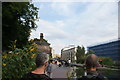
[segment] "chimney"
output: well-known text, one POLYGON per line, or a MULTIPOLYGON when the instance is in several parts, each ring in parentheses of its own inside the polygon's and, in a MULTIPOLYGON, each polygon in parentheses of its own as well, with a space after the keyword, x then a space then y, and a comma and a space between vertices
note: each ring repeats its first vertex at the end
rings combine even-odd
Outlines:
POLYGON ((43 39, 44 35, 43 37, 43 33, 40 33, 40 39, 43 39))

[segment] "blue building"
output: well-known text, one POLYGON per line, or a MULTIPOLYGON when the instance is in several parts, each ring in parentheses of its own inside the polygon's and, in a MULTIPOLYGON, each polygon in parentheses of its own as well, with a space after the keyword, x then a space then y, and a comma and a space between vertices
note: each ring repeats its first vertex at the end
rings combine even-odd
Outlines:
POLYGON ((89 45, 88 50, 93 50, 97 56, 111 57, 113 60, 120 60, 120 37, 119 39, 105 43, 100 44, 92 46, 90 46, 89 45))

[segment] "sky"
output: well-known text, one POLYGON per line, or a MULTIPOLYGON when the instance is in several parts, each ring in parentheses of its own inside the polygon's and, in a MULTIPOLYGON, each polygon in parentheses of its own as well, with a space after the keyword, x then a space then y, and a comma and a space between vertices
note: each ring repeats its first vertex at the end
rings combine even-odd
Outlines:
POLYGON ((34 2, 34 5, 39 8, 39 12, 38 13, 39 17, 39 21, 36 21, 36 23, 38 26, 39 27, 35 30, 32 30, 30 38, 32 39, 34 38, 38 38, 39 40, 40 33, 42 33, 44 34, 44 38, 51 44, 51 46, 55 51, 55 53, 60 54, 61 49, 70 45, 73 45, 78 46, 78 45, 87 47, 88 46, 97 44, 108 41, 113 39, 117 39, 118 37, 118 3, 116 2, 34 2))

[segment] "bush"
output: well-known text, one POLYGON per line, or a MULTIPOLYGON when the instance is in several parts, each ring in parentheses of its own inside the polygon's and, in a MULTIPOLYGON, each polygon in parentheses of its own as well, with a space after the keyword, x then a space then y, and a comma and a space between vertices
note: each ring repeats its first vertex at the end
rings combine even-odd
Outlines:
POLYGON ((113 64, 112 58, 108 57, 99 57, 99 60, 102 59, 102 64, 105 65, 112 66, 113 64))
POLYGON ((80 64, 84 64, 86 57, 83 55, 79 57, 76 62, 79 64, 80 62, 80 64))
POLYGON ((35 44, 31 45, 29 45, 25 48, 21 49, 16 48, 12 51, 3 52, 2 59, 3 64, 1 65, 3 66, 2 71, 3 76, 2 77, 3 79, 7 78, 15 80, 20 78, 26 73, 27 73, 32 70, 35 69, 35 60, 34 62, 35 58, 36 54, 37 54, 35 46, 34 46, 35 44))

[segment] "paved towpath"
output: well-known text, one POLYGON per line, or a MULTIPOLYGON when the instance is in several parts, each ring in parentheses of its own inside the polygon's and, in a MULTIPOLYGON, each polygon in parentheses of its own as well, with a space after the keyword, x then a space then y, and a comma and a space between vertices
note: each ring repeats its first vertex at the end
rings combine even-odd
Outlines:
POLYGON ((53 68, 51 77, 54 78, 66 78, 67 80, 68 76, 67 75, 70 70, 71 72, 72 68, 70 67, 58 67, 54 65, 53 64, 53 68))

